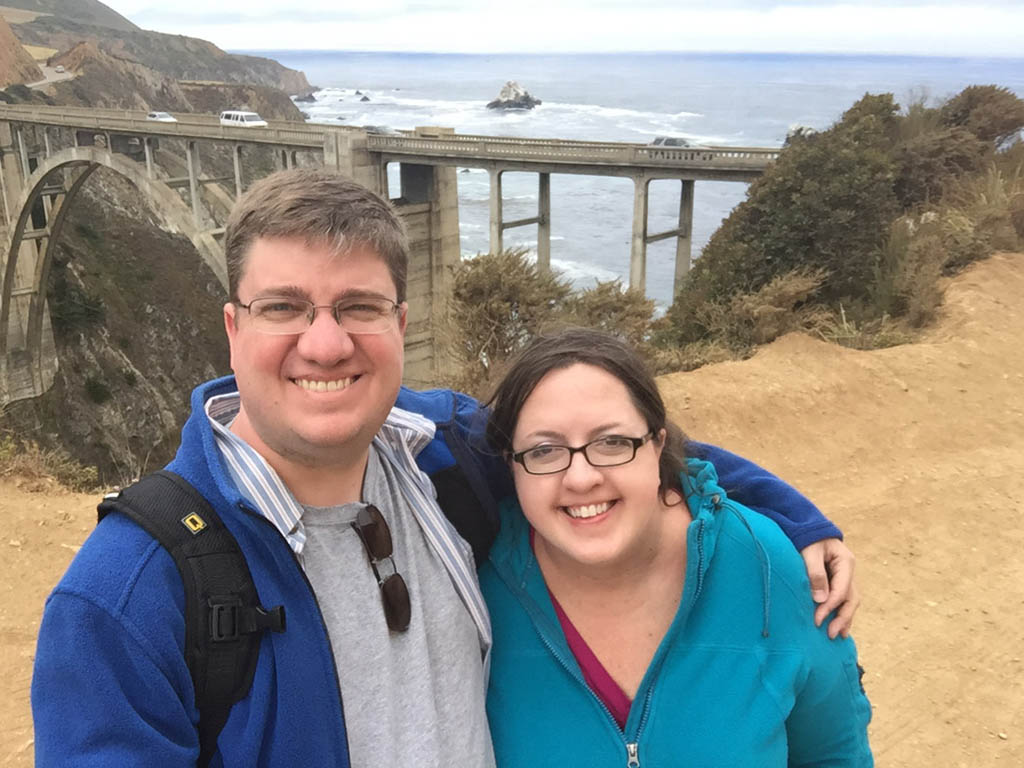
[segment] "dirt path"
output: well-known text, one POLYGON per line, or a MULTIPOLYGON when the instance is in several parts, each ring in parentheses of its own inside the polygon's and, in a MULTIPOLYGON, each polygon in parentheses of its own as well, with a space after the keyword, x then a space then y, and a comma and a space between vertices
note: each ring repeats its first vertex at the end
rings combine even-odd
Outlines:
MULTIPOLYGON (((672 411, 686 431, 757 459, 801 487, 841 525, 859 558, 859 581, 866 598, 855 631, 874 709, 872 739, 878 765, 886 768, 1024 766, 1024 520, 1024 255, 1000 255, 969 270, 951 283, 942 320, 921 344, 871 352, 844 350, 798 335, 784 337, 748 361, 718 365, 661 380, 672 411)), ((92 525, 96 498, 53 490, 32 493, 0 479, 0 554, 0 660, 6 673, 0 685, 0 766, 31 766, 33 750, 28 695, 34 640, 43 599, 92 525)))

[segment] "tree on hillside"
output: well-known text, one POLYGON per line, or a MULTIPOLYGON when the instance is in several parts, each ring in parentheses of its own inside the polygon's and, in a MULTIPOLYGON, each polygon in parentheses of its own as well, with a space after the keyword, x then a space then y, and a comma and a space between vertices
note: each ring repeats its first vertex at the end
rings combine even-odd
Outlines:
POLYGON ((1007 88, 993 85, 968 87, 945 103, 940 111, 944 125, 964 128, 982 140, 998 146, 1019 135, 1024 126, 1024 101, 1007 88))
POLYGON ((712 238, 692 270, 679 298, 681 302, 717 301, 735 293, 756 291, 775 278, 796 269, 824 270, 830 277, 821 290, 824 299, 863 295, 872 269, 871 255, 878 249, 884 231, 899 209, 893 189, 896 168, 889 153, 895 134, 897 106, 889 93, 881 96, 865 95, 831 129, 815 134, 794 136, 773 166, 749 188, 747 200, 739 205, 712 238))

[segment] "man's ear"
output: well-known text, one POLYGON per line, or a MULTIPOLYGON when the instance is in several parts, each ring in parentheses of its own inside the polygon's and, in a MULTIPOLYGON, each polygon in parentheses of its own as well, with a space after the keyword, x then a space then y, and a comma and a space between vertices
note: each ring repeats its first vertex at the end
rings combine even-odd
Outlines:
POLYGON ((403 301, 400 305, 399 321, 398 324, 400 336, 403 338, 407 327, 408 317, 408 303, 403 301))
POLYGON ((235 340, 238 331, 236 323, 237 317, 237 306, 232 302, 226 302, 223 307, 223 317, 225 330, 229 346, 229 364, 232 369, 234 368, 233 363, 235 340))

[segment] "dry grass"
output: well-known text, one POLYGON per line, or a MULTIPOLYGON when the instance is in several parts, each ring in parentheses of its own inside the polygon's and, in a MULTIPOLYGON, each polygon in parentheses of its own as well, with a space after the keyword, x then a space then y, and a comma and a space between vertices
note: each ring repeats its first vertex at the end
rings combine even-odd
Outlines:
POLYGON ((0 477, 16 477, 27 490, 37 491, 45 490, 58 484, 71 490, 88 492, 97 490, 99 485, 97 470, 93 467, 87 467, 74 460, 64 449, 43 449, 33 441, 19 439, 8 433, 0 436, 0 477))
POLYGON ((40 46, 24 45, 22 46, 36 62, 45 62, 51 57, 58 53, 58 49, 40 46))
POLYGON ((30 22, 41 16, 49 16, 53 14, 32 11, 4 6, 0 6, 0 17, 4 18, 9 24, 20 24, 30 22))

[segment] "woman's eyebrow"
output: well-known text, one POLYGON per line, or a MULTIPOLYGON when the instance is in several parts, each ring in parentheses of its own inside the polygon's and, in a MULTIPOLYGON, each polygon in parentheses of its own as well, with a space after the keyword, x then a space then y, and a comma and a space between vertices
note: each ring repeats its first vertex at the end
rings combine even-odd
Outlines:
MULTIPOLYGON (((565 435, 561 432, 549 430, 537 430, 527 434, 524 438, 525 441, 544 439, 557 440, 566 441, 565 435)), ((603 433, 613 430, 620 430, 624 428, 623 424, 618 421, 603 424, 596 427, 589 431, 590 439, 594 439, 603 433)))

